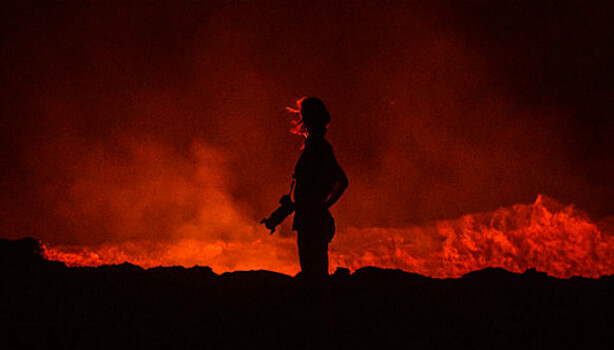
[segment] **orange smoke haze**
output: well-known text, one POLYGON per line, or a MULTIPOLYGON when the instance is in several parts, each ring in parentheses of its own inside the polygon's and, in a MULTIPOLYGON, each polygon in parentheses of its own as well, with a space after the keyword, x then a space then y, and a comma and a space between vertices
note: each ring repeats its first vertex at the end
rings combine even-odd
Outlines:
POLYGON ((269 269, 294 275, 298 268, 294 235, 285 222, 272 238, 258 222, 272 211, 287 189, 303 140, 289 132, 293 116, 284 109, 306 94, 321 97, 333 118, 327 136, 351 184, 334 209, 338 232, 330 247, 331 268, 371 266, 394 267, 438 277, 456 276, 486 266, 501 266, 514 272, 533 267, 556 276, 612 274, 612 226, 604 225, 614 213, 614 102, 612 98, 614 53, 609 5, 507 1, 461 2, 250 1, 50 2, 8 1, 0 12, 0 182, 0 237, 5 238, 37 237, 46 244, 48 256, 74 266, 130 262, 146 267, 162 265, 208 265, 218 272, 242 269, 269 269))
MULTIPOLYGON (((377 228, 363 229, 350 228, 337 234, 330 252, 331 272, 337 267, 346 267, 352 270, 367 266, 375 266, 400 269, 438 278, 459 277, 467 273, 489 267, 501 267, 509 271, 520 273, 533 268, 559 278, 567 278, 572 276, 597 277, 614 274, 614 236, 611 228, 599 227, 571 205, 563 205, 552 199, 540 195, 533 204, 521 204, 498 209, 492 212, 467 215, 455 220, 438 221, 427 225, 398 229, 377 228)), ((294 240, 266 237, 238 242, 215 241, 211 242, 195 239, 182 239, 173 243, 166 243, 139 241, 120 244, 104 244, 95 248, 63 246, 46 247, 47 258, 64 262, 69 266, 99 266, 105 264, 118 264, 126 261, 144 267, 167 266, 210 266, 218 273, 237 270, 266 269, 293 275, 299 271, 294 240)))

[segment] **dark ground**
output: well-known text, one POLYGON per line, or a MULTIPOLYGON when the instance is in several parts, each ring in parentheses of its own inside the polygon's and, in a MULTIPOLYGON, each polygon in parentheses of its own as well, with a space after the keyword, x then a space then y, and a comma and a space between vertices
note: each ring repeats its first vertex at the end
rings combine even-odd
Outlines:
POLYGON ((266 271, 235 272, 218 275, 206 267, 185 268, 179 267, 144 269, 128 264, 95 268, 67 268, 61 263, 46 261, 41 257, 36 239, 16 241, 0 240, 0 270, 2 283, 0 308, 3 349, 107 349, 126 348, 139 349, 286 348, 400 348, 411 349, 458 348, 510 349, 612 348, 612 327, 614 323, 614 275, 595 279, 576 278, 561 280, 530 270, 520 275, 497 269, 487 269, 471 273, 459 279, 438 280, 396 270, 363 268, 350 275, 347 270, 338 270, 323 288, 308 287, 301 279, 266 271))

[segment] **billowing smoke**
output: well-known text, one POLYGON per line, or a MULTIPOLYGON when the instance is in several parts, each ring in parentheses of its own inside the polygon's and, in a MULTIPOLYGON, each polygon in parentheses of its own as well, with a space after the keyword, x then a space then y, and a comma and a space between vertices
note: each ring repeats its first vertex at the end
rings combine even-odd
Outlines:
MULTIPOLYGON (((614 195, 612 150, 612 47, 607 44, 612 32, 603 3, 575 9, 565 3, 551 7, 527 3, 353 3, 172 2, 140 3, 110 2, 87 4, 76 1, 44 4, 19 2, 4 5, 2 29, 1 140, 2 152, 0 234, 8 239, 34 235, 67 260, 92 265, 126 260, 149 266, 158 264, 211 265, 219 271, 256 268, 297 271, 296 254, 287 222, 273 238, 257 222, 275 208, 278 198, 287 191, 292 170, 300 151, 301 139, 289 133, 291 116, 283 109, 303 95, 315 95, 325 100, 333 119, 328 136, 350 180, 350 188, 334 209, 339 231, 330 251, 336 265, 356 267, 369 263, 408 269, 436 276, 454 275, 468 270, 440 254, 448 239, 431 225, 534 201, 540 193, 588 211, 585 222, 593 224, 611 213, 614 195), (402 264, 391 258, 386 238, 370 239, 375 235, 414 242, 399 248, 407 258, 402 264)), ((476 261, 472 266, 502 265, 514 270, 541 264, 536 260, 509 260, 497 256, 476 261)), ((573 270, 591 276, 597 274, 589 266, 573 270)), ((592 231, 598 241, 605 231, 598 228, 592 231)), ((477 236, 489 237, 488 232, 475 229, 477 236)), ((501 234, 510 238, 516 231, 509 229, 501 234)), ((558 266, 553 273, 564 276, 558 266)))

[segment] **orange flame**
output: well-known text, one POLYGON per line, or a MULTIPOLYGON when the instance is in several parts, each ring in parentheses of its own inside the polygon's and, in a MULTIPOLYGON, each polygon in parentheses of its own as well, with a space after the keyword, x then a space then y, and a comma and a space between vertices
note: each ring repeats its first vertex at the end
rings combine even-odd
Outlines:
MULTIPOLYGON (((513 272, 522 272, 531 267, 559 278, 567 278, 573 276, 595 277, 614 274, 614 237, 609 226, 596 224, 586 215, 571 205, 564 205, 540 194, 534 203, 501 208, 491 212, 466 215, 454 220, 437 221, 426 225, 397 229, 388 228, 348 229, 337 233, 330 250, 331 272, 337 267, 346 267, 353 270, 366 266, 396 268, 438 278, 459 277, 469 272, 489 267, 500 267, 513 272)), ((177 265, 189 266, 198 265, 211 266, 217 273, 236 270, 266 269, 294 275, 299 270, 295 244, 292 239, 267 236, 263 231, 263 238, 244 242, 205 242, 195 239, 187 239, 166 243, 141 241, 102 245, 97 247, 53 246, 46 249, 46 254, 49 259, 65 262, 69 266, 95 266, 128 262, 145 267, 177 265)))
POLYGON ((335 245, 332 256, 336 265, 355 269, 370 265, 400 269, 435 277, 459 277, 469 272, 489 267, 500 267, 513 272, 522 272, 532 267, 559 278, 567 278, 573 276, 595 277, 614 274, 614 237, 611 232, 605 232, 585 215, 571 205, 565 206, 540 194, 533 204, 520 204, 496 210, 492 212, 467 215, 455 220, 438 221, 429 225, 404 229, 381 229, 349 230, 335 245), (352 237, 362 237, 354 241, 352 237))

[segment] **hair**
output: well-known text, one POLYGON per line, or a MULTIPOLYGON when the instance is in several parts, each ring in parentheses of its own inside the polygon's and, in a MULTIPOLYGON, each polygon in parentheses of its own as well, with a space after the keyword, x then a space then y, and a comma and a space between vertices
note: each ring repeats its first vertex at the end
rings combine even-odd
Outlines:
POLYGON ((294 126, 291 130, 292 133, 304 136, 305 137, 309 136, 309 132, 325 134, 327 130, 327 125, 330 123, 331 119, 330 115, 324 104, 320 99, 313 97, 301 97, 296 103, 298 109, 294 109, 290 107, 285 107, 289 111, 298 114, 299 119, 293 122, 294 126))

